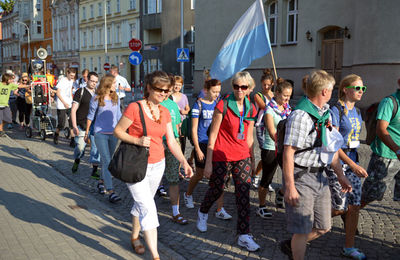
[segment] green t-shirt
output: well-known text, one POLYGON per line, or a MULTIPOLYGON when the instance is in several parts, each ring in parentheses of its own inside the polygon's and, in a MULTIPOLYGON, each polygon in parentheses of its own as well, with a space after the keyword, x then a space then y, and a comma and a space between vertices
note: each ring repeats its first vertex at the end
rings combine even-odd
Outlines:
POLYGON ((160 104, 169 110, 171 117, 171 122, 173 130, 175 137, 179 137, 177 126, 177 125, 181 123, 180 111, 178 105, 172 100, 168 98, 160 104))
MULTIPOLYGON (((265 127, 265 131, 264 140, 263 149, 270 150, 275 150, 275 142, 270 136, 267 127, 265 127)), ((264 117, 264 122, 267 122, 266 117, 267 113, 268 114, 272 115, 275 129, 276 129, 278 124, 282 119, 282 117, 275 112, 270 106, 267 106, 266 111, 264 117)))
MULTIPOLYGON (((384 98, 379 105, 376 120, 383 120, 389 122, 387 129, 391 137, 396 144, 400 146, 400 109, 398 109, 397 113, 391 121, 394 106, 391 98, 384 98)), ((387 147, 377 136, 373 142, 372 141, 371 147, 372 151, 379 156, 391 159, 396 159, 397 157, 395 153, 388 147, 387 147)), ((400 89, 394 94, 400 107, 400 89)))
POLYGON ((13 83, 12 83, 8 85, 3 84, 5 83, 0 82, 0 107, 7 107, 8 105, 9 98, 11 91, 18 89, 18 85, 13 83))

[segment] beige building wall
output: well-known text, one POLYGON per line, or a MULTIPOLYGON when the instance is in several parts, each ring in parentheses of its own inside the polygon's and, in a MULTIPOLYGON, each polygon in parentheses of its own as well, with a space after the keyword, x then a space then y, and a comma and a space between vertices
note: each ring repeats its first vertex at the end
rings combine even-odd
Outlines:
MULTIPOLYGON (((293 44, 287 44, 286 38, 287 30, 287 0, 276 1, 278 7, 277 30, 277 44, 272 47, 278 72, 278 76, 293 80, 295 85, 295 95, 301 95, 301 80, 304 75, 313 69, 319 69, 323 67, 321 60, 323 53, 322 42, 324 38, 324 33, 333 28, 344 30, 347 26, 347 37, 343 37, 343 48, 341 72, 342 77, 351 73, 356 73, 364 79, 364 84, 368 86, 367 92, 360 104, 361 108, 393 92, 397 87, 397 80, 400 76, 400 54, 398 50, 400 45, 400 17, 397 13, 400 9, 399 2, 395 0, 387 0, 383 2, 376 0, 351 1, 341 0, 334 1, 326 0, 313 1, 309 0, 298 0, 298 33, 297 42, 293 44), (306 31, 310 31, 311 41, 306 39, 306 31)), ((197 91, 201 88, 203 78, 202 74, 204 68, 210 68, 222 44, 238 19, 254 1, 250 0, 223 0, 217 1, 205 0, 196 2, 196 48, 195 87, 197 91), (227 8, 234 5, 236 8, 227 8)), ((271 54, 253 62, 249 69, 258 84, 263 68, 272 67, 271 54)), ((264 1, 266 15, 268 12, 268 6, 272 1, 264 1)), ((228 91, 228 82, 224 82, 224 88, 228 91)))
POLYGON ((139 38, 139 1, 117 0, 82 0, 79 5, 79 19, 80 23, 79 27, 80 43, 80 66, 96 72, 101 76, 105 74, 103 66, 106 62, 110 64, 119 66, 121 76, 124 76, 131 84, 135 76, 139 79, 139 67, 132 66, 129 62, 129 56, 132 51, 129 48, 128 43, 133 37, 139 38), (107 33, 105 29, 104 4, 106 4, 107 33), (105 38, 107 38, 107 55, 106 53, 105 38), (131 2, 137 4, 131 6, 131 2), (92 31, 93 33, 93 43, 92 40, 92 31), (93 9, 93 17, 92 14, 92 7, 93 9))

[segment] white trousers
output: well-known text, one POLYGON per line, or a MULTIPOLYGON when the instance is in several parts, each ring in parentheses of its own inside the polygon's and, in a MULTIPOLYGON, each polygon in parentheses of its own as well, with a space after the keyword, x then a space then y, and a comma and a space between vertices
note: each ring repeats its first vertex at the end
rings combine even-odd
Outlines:
POLYGON ((140 182, 132 184, 133 183, 127 183, 128 188, 134 200, 134 204, 131 211, 131 214, 136 217, 139 217, 139 221, 141 226, 142 231, 150 230, 158 227, 159 225, 157 210, 154 198, 164 172, 165 166, 165 158, 161 161, 153 164, 148 164, 145 178, 140 182))

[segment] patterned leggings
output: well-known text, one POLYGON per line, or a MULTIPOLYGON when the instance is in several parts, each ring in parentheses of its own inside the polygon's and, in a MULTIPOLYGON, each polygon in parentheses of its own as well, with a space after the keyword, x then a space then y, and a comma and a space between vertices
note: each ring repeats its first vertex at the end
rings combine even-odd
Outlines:
POLYGON ((249 221, 250 207, 249 194, 251 182, 251 161, 249 157, 243 160, 231 162, 213 162, 213 171, 210 178, 209 184, 209 188, 200 207, 200 212, 207 213, 215 201, 222 195, 225 183, 229 180, 229 176, 232 174, 235 187, 236 204, 238 213, 237 228, 237 234, 249 234, 249 221))

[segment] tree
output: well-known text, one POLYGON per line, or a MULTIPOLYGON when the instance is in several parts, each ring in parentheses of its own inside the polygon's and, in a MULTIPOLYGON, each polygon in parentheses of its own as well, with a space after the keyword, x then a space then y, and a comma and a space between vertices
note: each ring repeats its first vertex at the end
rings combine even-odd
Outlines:
POLYGON ((15 0, 3 0, 5 1, 0 1, 0 8, 3 9, 4 12, 8 13, 12 12, 15 2, 15 0))

